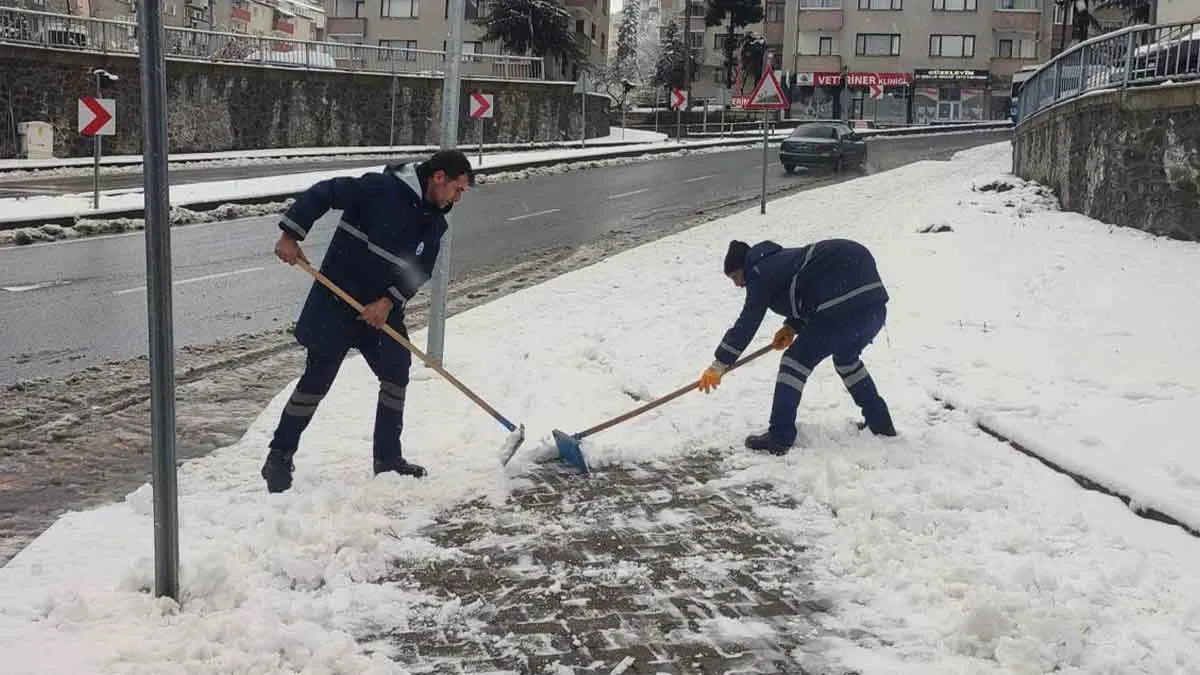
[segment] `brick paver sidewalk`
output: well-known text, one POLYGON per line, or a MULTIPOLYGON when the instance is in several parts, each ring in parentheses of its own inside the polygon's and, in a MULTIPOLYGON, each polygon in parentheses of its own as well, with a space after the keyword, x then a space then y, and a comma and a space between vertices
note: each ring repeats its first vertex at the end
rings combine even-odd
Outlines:
POLYGON ((750 510, 754 503, 792 509, 796 504, 764 484, 719 489, 706 483, 722 477, 720 456, 706 453, 669 466, 610 468, 585 478, 545 468, 534 474, 531 486, 517 490, 503 506, 477 501, 445 514, 425 533, 434 544, 457 553, 452 559, 405 571, 390 582, 436 595, 460 610, 449 620, 434 607, 406 631, 385 635, 400 652, 395 660, 414 673, 784 673, 848 673, 822 661, 813 639, 832 633, 818 622, 828 605, 806 579, 806 548, 775 533, 750 510))

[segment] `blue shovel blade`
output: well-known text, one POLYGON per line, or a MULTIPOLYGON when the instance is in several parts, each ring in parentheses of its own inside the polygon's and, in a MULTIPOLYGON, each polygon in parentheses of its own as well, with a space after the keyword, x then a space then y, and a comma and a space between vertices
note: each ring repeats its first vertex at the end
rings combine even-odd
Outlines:
POLYGON ((560 461, 573 467, 582 473, 587 474, 591 472, 581 450, 578 440, 558 430, 553 430, 552 433, 559 452, 559 457, 560 461))

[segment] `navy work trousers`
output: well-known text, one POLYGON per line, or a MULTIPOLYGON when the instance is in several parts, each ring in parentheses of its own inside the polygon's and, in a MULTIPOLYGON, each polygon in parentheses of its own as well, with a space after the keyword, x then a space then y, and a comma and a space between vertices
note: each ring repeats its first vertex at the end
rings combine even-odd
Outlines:
POLYGON ((796 435, 796 418, 805 383, 815 367, 826 358, 832 356, 834 366, 855 403, 861 408, 867 424, 873 429, 891 425, 889 412, 860 356, 881 330, 886 320, 886 305, 880 304, 842 316, 819 318, 799 331, 796 339, 782 356, 774 393, 769 430, 771 439, 785 446, 793 445, 796 435))
MULTIPOLYGON (((316 351, 309 349, 305 369, 282 414, 269 448, 290 456, 296 452, 301 435, 308 426, 320 403, 330 389, 345 357, 351 347, 358 349, 380 382, 375 418, 373 446, 374 460, 391 464, 402 457, 400 437, 403 425, 403 412, 411 362, 410 352, 383 332, 368 325, 364 322, 355 333, 354 343, 338 349, 316 351)), ((407 333, 402 324, 398 331, 407 338, 407 333)))

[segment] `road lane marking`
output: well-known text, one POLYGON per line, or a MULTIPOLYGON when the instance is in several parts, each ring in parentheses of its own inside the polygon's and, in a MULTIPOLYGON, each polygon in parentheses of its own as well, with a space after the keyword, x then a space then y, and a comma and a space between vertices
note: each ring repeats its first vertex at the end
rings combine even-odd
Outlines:
POLYGON ((713 178, 716 175, 707 175, 684 180, 683 183, 689 183, 696 182, 713 178))
POLYGON ((516 221, 554 213, 561 211, 561 209, 555 208, 540 211, 507 218, 508 221, 516 221))
POLYGON ((608 196, 607 199, 611 200, 639 194, 644 193, 649 191, 649 187, 637 190, 608 196))
POLYGON ((68 190, 56 188, 17 188, 0 186, 0 192, 13 193, 20 195, 59 195, 72 194, 68 190))
MULTIPOLYGON (((174 281, 172 285, 180 285, 221 278, 244 274, 263 270, 263 267, 253 267, 221 273, 174 281)), ((141 292, 146 290, 146 286, 139 286, 139 287, 114 291, 112 295, 120 295, 137 292, 141 292)))
POLYGON ((56 281, 40 282, 32 284, 0 287, 1 288, 6 291, 13 292, 23 292, 62 285, 66 285, 70 283, 69 281, 56 281))

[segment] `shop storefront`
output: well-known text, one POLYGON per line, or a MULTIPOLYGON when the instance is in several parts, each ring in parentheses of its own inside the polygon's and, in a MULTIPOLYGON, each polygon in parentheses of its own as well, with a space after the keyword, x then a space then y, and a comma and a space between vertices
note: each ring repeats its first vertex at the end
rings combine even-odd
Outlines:
POLYGON ((805 73, 797 73, 796 83, 791 92, 791 114, 792 118, 868 120, 883 124, 902 124, 907 123, 912 76, 907 73, 885 72, 819 72, 805 73))
POLYGON ((986 70, 952 69, 915 69, 913 75, 913 123, 918 124, 983 121, 989 118, 989 86, 990 72, 986 70))

